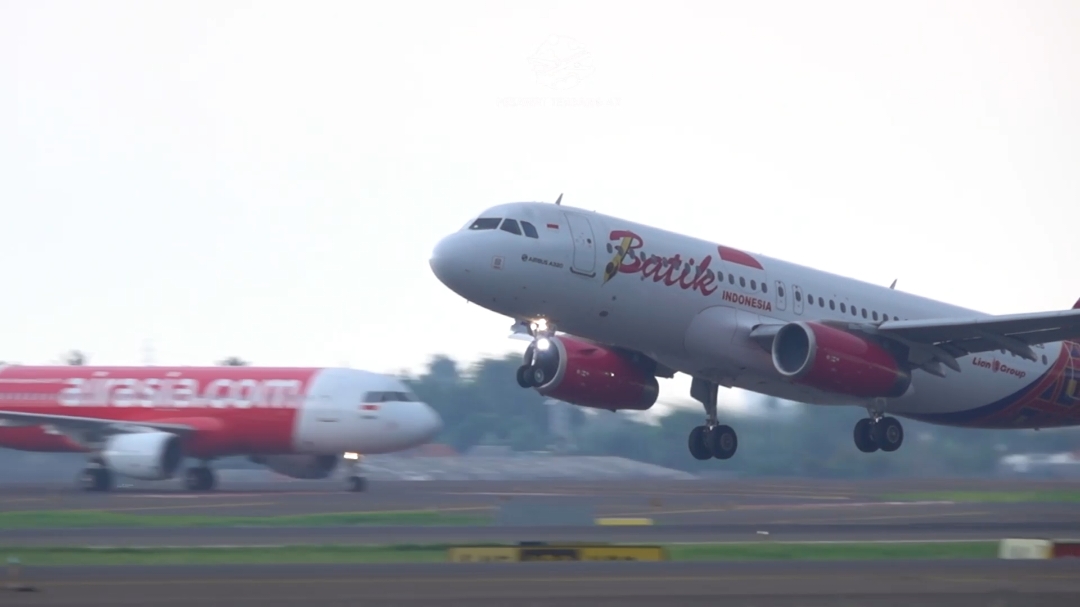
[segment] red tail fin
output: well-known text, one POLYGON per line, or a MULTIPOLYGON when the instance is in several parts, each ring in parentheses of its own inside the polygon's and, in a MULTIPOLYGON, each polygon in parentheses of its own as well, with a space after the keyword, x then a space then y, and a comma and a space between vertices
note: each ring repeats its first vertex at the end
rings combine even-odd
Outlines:
POLYGON ((1073 305, 1072 309, 1080 309, 1080 300, 1076 300, 1078 301, 1073 305))

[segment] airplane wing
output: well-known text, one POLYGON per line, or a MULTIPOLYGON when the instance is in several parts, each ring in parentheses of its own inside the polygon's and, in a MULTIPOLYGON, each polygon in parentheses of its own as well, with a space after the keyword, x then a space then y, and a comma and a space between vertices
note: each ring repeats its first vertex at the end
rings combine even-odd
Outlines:
POLYGON ((48 432, 67 435, 71 440, 84 444, 100 440, 110 435, 157 430, 185 435, 196 431, 194 427, 181 424, 146 421, 135 422, 75 416, 43 414, 6 411, 0 410, 0 427, 11 427, 44 426, 48 432))
MULTIPOLYGON (((877 324, 824 320, 818 322, 846 330, 877 336, 907 346, 910 363, 938 376, 945 376, 939 366, 944 365, 959 373, 960 366, 956 359, 971 354, 1002 349, 1032 361, 1038 358, 1030 346, 1070 339, 1080 339, 1080 309, 1073 310, 979 317, 886 321, 877 324)), ((769 324, 756 326, 750 336, 763 345, 769 345, 782 324, 769 324)))

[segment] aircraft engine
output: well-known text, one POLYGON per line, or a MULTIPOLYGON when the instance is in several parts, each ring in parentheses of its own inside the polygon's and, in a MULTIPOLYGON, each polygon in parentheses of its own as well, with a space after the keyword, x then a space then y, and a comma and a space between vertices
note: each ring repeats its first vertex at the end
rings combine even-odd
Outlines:
POLYGON ((283 455, 260 456, 250 458, 253 462, 264 465, 276 473, 298 479, 315 480, 328 478, 338 466, 341 455, 334 455, 287 454, 283 455))
POLYGON ((118 474, 142 480, 164 480, 172 477, 179 467, 184 457, 181 441, 179 435, 158 431, 114 434, 107 439, 101 455, 106 465, 118 474))
POLYGON ((517 379, 520 386, 535 388, 542 395, 580 406, 610 410, 648 410, 658 399, 659 386, 653 369, 654 365, 650 359, 640 360, 632 354, 612 349, 602 345, 564 335, 535 339, 525 352, 525 364, 518 369, 517 379))
POLYGON ((851 396, 873 398, 877 397, 894 398, 903 395, 911 385, 910 371, 902 367, 895 356, 878 343, 842 330, 814 322, 793 322, 782 327, 773 340, 772 355, 773 364, 780 374, 798 383, 829 392, 851 396))

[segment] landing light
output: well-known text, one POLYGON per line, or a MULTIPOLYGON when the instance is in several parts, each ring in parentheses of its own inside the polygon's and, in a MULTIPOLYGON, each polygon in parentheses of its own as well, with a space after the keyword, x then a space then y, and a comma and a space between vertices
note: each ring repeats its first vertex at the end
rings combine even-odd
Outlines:
POLYGON ((355 452, 348 452, 344 453, 344 459, 351 460, 358 460, 359 458, 359 454, 355 452))
POLYGON ((542 351, 546 350, 550 347, 551 343, 549 339, 545 338, 540 338, 536 343, 537 349, 542 351))
POLYGON ((546 319, 540 319, 533 323, 533 327, 534 331, 539 332, 543 332, 547 330, 547 323, 546 319))

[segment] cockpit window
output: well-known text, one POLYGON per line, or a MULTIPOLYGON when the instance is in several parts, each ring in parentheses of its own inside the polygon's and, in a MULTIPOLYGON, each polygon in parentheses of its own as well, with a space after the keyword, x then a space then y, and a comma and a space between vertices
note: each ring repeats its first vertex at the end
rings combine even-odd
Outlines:
POLYGON ((518 224, 517 220, 506 218, 508 219, 504 219, 500 227, 504 231, 517 235, 521 235, 521 231, 518 224))
POLYGON ((469 228, 471 230, 492 230, 497 228, 501 222, 501 218, 488 218, 482 217, 475 220, 469 228))
POLYGON ((535 227, 530 223, 525 221, 521 221, 521 227, 527 237, 532 238, 538 238, 538 233, 535 227))

